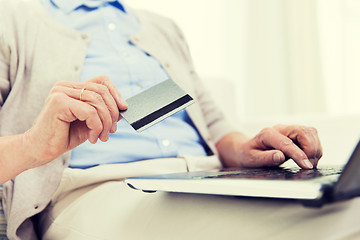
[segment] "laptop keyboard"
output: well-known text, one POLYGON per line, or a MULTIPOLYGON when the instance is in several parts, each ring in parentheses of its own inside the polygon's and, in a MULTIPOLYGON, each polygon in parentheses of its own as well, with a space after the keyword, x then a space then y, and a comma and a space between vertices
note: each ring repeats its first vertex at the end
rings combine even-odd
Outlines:
POLYGON ((286 179, 291 180, 304 180, 311 179, 319 177, 335 175, 341 174, 342 170, 341 168, 328 168, 314 169, 308 170, 297 168, 283 168, 280 167, 276 168, 266 168, 244 169, 226 169, 203 176, 203 178, 236 178, 259 179, 267 179, 282 180, 286 179))

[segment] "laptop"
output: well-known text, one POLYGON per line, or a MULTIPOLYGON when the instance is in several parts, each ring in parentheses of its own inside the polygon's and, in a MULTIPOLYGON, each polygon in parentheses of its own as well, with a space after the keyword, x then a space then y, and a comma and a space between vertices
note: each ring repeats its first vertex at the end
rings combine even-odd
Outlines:
POLYGON ((325 204, 353 198, 360 195, 360 141, 359 141, 345 166, 307 170, 296 167, 292 168, 283 167, 246 169, 224 169, 209 171, 189 172, 126 178, 124 181, 132 188, 148 192, 153 192, 157 191, 222 195, 244 197, 255 197, 281 199, 288 199, 300 201, 304 206, 315 207, 320 207, 325 204))

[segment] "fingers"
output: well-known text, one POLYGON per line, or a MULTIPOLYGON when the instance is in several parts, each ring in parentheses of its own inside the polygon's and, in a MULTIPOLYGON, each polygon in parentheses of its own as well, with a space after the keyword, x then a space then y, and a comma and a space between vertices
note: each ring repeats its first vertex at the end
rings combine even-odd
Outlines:
POLYGON ((96 77, 89 80, 86 82, 100 84, 106 86, 108 89, 110 93, 116 102, 118 109, 122 110, 126 110, 128 106, 124 99, 122 98, 121 94, 116 87, 109 79, 108 77, 104 76, 98 76, 100 77, 96 77))
POLYGON ((88 104, 96 109, 99 115, 103 125, 103 131, 100 136, 101 141, 106 141, 108 137, 109 132, 113 134, 116 130, 116 123, 118 119, 119 112, 114 101, 109 94, 106 93, 105 87, 97 86, 92 86, 92 84, 89 84, 88 87, 89 90, 85 89, 78 89, 60 86, 56 87, 58 91, 63 92, 70 97, 76 100, 80 100, 80 94, 81 96, 81 101, 78 102, 83 102, 88 104), (99 88, 94 91, 91 90, 95 87, 99 88))
POLYGON ((256 168, 257 167, 273 167, 278 166, 285 162, 286 158, 282 152, 277 150, 261 150, 255 149, 250 152, 248 157, 248 161, 246 163, 246 167, 256 168))
MULTIPOLYGON (((286 157, 291 158, 296 162, 299 167, 306 169, 310 169, 314 167, 313 163, 310 162, 308 156, 303 150, 301 145, 305 142, 309 142, 309 138, 299 134, 295 134, 296 137, 293 139, 283 134, 279 131, 274 128, 266 128, 259 133, 255 138, 256 146, 257 147, 264 150, 275 149, 281 151, 286 157), (299 146, 298 144, 292 140, 299 141, 299 146)), ((317 165, 317 161, 314 161, 315 166, 317 165)), ((306 146, 309 148, 309 145, 306 146)))
MULTIPOLYGON (((70 103, 73 105, 70 105, 72 109, 80 109, 89 113, 87 114, 93 115, 95 111, 98 116, 101 122, 100 122, 102 130, 98 137, 102 141, 107 141, 110 133, 116 131, 113 127, 113 123, 117 123, 117 115, 115 110, 111 117, 111 105, 107 107, 107 105, 101 95, 100 95, 95 92, 86 90, 82 92, 82 101, 78 101, 79 95, 81 90, 62 86, 57 86, 53 92, 57 92, 66 94, 66 95, 77 102, 70 103)), ((75 116, 81 121, 85 120, 84 119, 84 115, 75 116)), ((94 126, 88 126, 90 130, 94 126)), ((86 115, 86 112, 82 113, 86 115)), ((80 112, 77 113, 80 114, 80 112)))
POLYGON ((312 127, 298 126, 283 126, 275 126, 280 132, 291 139, 305 153, 307 157, 314 167, 316 167, 320 158, 322 157, 322 147, 316 129, 312 127))
POLYGON ((88 137, 89 142, 95 144, 96 142, 99 137, 101 141, 102 140, 101 135, 103 132, 103 124, 101 118, 98 113, 98 112, 95 108, 88 104, 81 102, 77 102, 73 99, 70 100, 71 111, 75 118, 81 121, 85 121, 86 123, 87 128, 89 129, 87 139, 88 137))
MULTIPOLYGON (((87 108, 90 115, 95 110, 101 122, 102 130, 98 136, 101 141, 107 141, 109 137, 109 133, 113 133, 116 132, 117 121, 121 119, 119 112, 119 109, 126 109, 127 105, 114 85, 110 82, 108 78, 104 76, 100 76, 81 83, 75 82, 60 82, 53 88, 52 92, 60 92, 64 93, 71 98, 78 101, 79 106, 84 105, 79 103, 85 103, 93 108, 87 108)), ((91 134, 88 136, 95 136, 97 132, 90 130, 91 134)), ((91 130, 94 126, 88 126, 91 130)), ((94 143, 94 139, 92 139, 91 143, 94 143)), ((85 110, 84 106, 81 110, 85 110)))

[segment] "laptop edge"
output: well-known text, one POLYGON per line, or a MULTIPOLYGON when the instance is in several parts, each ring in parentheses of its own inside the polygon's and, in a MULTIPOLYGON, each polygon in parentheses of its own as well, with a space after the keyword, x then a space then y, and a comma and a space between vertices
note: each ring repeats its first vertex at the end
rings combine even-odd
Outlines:
POLYGON ((331 180, 337 179, 335 186, 330 180, 328 184, 317 179, 305 180, 275 180, 243 179, 239 180, 229 179, 221 179, 221 181, 213 181, 213 179, 205 179, 201 177, 207 172, 193 172, 173 174, 157 175, 142 177, 132 177, 124 180, 131 188, 151 192, 159 191, 172 192, 193 193, 250 197, 274 198, 299 200, 303 205, 313 207, 320 207, 324 204, 347 199, 358 196, 360 196, 360 140, 340 175, 336 175, 321 177, 321 179, 327 178, 331 180))

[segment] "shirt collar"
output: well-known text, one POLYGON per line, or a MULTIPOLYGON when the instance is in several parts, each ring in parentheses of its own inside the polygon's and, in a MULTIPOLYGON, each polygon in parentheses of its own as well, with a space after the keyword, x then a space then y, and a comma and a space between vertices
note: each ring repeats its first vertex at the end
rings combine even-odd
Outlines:
POLYGON ((104 2, 118 2, 122 9, 120 9, 124 11, 122 0, 50 0, 51 2, 59 8, 63 10, 64 12, 69 13, 73 11, 77 8, 83 5, 88 7, 91 8, 98 8, 104 2))

